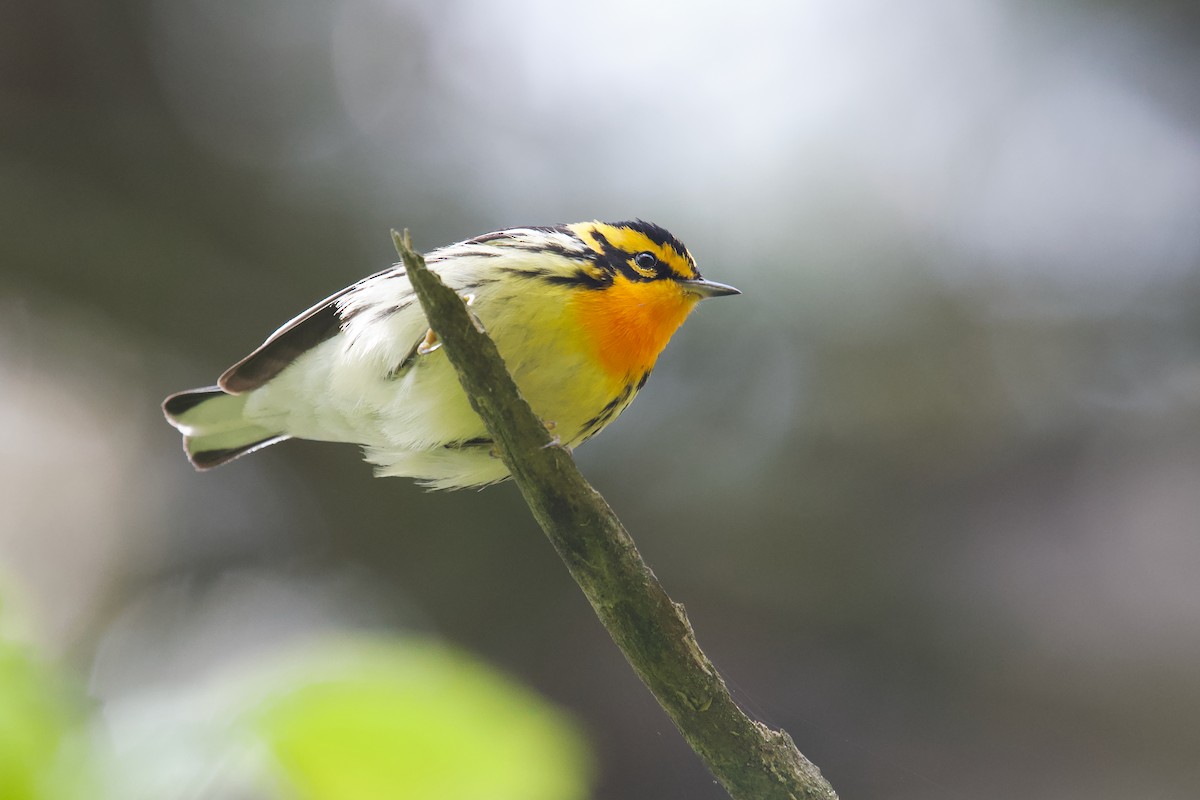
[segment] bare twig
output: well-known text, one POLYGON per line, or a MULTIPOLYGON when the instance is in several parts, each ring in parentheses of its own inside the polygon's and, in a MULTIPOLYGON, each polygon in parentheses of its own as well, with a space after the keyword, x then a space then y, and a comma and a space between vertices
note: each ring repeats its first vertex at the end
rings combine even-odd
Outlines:
POLYGON ((517 390, 495 346, 462 300, 425 266, 424 259, 412 249, 410 236, 393 231, 394 242, 432 327, 442 342, 477 413, 484 421, 527 504, 617 645, 702 760, 735 800, 836 800, 836 794, 814 765, 798 751, 789 735, 750 719, 733 701, 720 675, 698 645, 683 607, 670 599, 640 555, 629 534, 600 494, 581 476, 568 450, 557 444, 517 390))

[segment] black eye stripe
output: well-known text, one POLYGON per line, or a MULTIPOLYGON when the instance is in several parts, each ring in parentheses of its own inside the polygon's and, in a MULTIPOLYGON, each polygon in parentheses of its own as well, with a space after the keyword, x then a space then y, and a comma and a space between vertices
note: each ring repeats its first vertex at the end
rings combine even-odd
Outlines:
MULTIPOLYGON (((612 276, 620 275, 634 282, 665 280, 683 280, 697 275, 691 257, 679 242, 659 228, 642 223, 609 223, 615 227, 626 227, 645 233, 641 228, 646 227, 663 235, 669 259, 677 258, 684 263, 681 271, 669 260, 660 259, 654 251, 644 250, 632 252, 618 248, 600 230, 593 228, 579 234, 579 238, 589 237, 598 255, 594 260, 597 267, 612 276)), ((656 238, 646 233, 652 243, 658 244, 656 238)), ((608 286, 611 280, 603 283, 608 286)))
MULTIPOLYGON (((678 273, 691 278, 696 271, 694 261, 682 243, 674 236, 660 226, 640 220, 627 220, 605 223, 613 227, 632 230, 645 235, 653 244, 668 251, 673 251, 683 263, 679 265, 678 273)), ((675 268, 665 269, 668 264, 662 263, 660 269, 667 274, 676 272, 675 268)))

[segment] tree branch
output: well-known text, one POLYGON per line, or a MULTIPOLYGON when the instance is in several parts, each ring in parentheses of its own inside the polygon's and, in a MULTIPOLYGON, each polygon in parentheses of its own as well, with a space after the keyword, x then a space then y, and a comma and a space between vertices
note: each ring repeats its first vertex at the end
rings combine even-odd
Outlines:
POLYGON ((519 393, 495 346, 459 296, 426 267, 422 256, 412 249, 410 236, 393 231, 394 242, 431 326, 441 341, 475 410, 484 421, 527 504, 617 645, 692 747, 735 800, 836 800, 837 795, 812 763, 799 752, 788 734, 750 719, 733 701, 720 675, 698 645, 683 607, 670 599, 640 555, 632 539, 601 495, 581 476, 569 451, 555 441, 519 393))

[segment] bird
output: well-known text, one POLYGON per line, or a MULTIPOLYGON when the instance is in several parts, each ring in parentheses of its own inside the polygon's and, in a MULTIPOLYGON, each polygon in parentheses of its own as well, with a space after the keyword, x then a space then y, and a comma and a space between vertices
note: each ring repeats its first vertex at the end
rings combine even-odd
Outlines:
MULTIPOLYGON (((172 394, 161 404, 167 421, 182 433, 185 453, 197 470, 207 470, 290 438, 359 444, 378 475, 409 477, 431 490, 483 487, 510 477, 485 426, 472 407, 415 294, 403 264, 397 264, 338 291, 292 319, 220 376, 216 385, 172 394)), ((701 299, 740 294, 734 287, 702 278, 688 249, 663 227, 640 220, 505 228, 431 251, 426 265, 462 297, 493 340, 519 390, 562 445, 572 450, 614 422, 644 386, 663 348, 701 299)))

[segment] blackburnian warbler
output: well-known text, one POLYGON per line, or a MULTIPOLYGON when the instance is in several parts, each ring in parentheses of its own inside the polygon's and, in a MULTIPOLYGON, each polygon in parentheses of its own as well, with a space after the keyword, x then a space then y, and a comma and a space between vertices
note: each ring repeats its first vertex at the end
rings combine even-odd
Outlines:
MULTIPOLYGON (((184 434, 184 450, 197 469, 208 469, 289 437, 360 444, 379 475, 410 476, 433 488, 479 487, 509 476, 429 325, 401 264, 350 285, 296 317, 220 377, 217 386, 176 393, 162 403, 167 420, 184 434)), ((645 222, 594 223, 505 229, 435 250, 427 256, 428 266, 465 299, 494 341, 522 394, 565 446, 574 448, 613 422, 644 385, 662 349, 700 299, 739 293, 732 287, 702 279, 688 250, 665 229, 645 222)))

